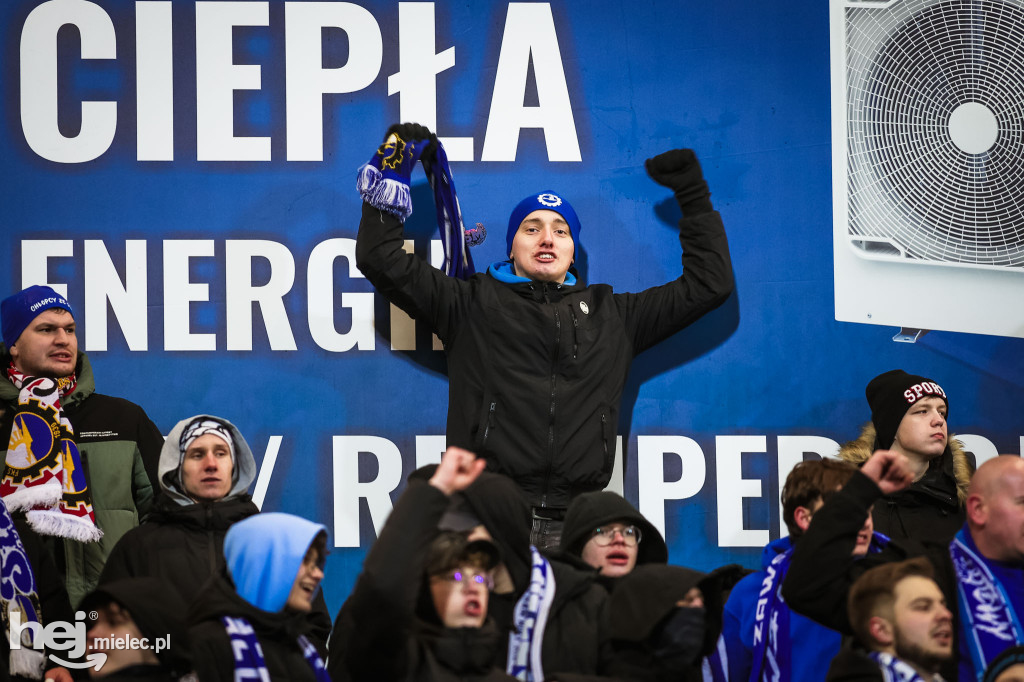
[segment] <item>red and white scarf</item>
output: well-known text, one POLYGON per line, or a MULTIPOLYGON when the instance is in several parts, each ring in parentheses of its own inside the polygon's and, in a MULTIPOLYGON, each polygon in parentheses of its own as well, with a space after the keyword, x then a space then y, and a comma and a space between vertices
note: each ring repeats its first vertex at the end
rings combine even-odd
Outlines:
POLYGON ((25 510, 28 522, 37 532, 86 542, 99 540, 103 533, 96 525, 88 484, 74 437, 74 431, 61 406, 61 399, 72 392, 77 384, 75 376, 61 378, 31 377, 16 369, 12 363, 7 370, 7 376, 19 391, 17 410, 13 421, 3 474, 0 484, 0 495, 10 511, 25 510))

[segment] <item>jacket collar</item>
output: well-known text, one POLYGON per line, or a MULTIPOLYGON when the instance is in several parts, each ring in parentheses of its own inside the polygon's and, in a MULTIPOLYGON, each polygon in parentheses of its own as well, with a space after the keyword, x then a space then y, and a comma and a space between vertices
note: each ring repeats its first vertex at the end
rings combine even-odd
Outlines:
MULTIPOLYGON (((493 263, 488 267, 487 272, 491 277, 505 284, 520 284, 529 283, 533 280, 516 275, 513 265, 510 261, 498 261, 493 263)), ((576 286, 577 280, 572 271, 566 273, 565 281, 559 285, 553 285, 559 288, 564 287, 576 286)))
MULTIPOLYGON (((87 355, 79 350, 76 366, 76 378, 77 384, 75 389, 70 395, 63 398, 62 403, 65 407, 80 403, 95 392, 95 382, 93 372, 87 355)), ((0 343, 0 397, 0 402, 11 403, 17 402, 19 393, 18 389, 7 379, 6 371, 11 362, 10 354, 4 345, 0 343)))

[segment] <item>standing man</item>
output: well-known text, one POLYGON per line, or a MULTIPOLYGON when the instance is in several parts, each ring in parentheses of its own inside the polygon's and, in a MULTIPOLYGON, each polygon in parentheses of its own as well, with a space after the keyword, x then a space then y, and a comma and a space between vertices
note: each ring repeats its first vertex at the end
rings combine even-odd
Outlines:
POLYGON ((446 346, 449 378, 447 441, 486 457, 490 469, 511 477, 525 494, 532 509, 532 542, 540 548, 558 547, 565 510, 576 495, 603 489, 611 477, 620 398, 633 356, 682 329, 725 301, 734 285, 725 232, 692 149, 669 151, 645 162, 648 175, 673 190, 684 216, 680 223, 683 275, 670 283, 635 294, 615 294, 609 285, 580 283, 572 267, 580 245, 581 222, 565 195, 541 190, 522 200, 511 212, 506 239, 507 260, 492 264, 486 271, 463 280, 449 278, 416 255, 404 252, 403 220, 412 212, 408 182, 420 155, 436 189, 434 169, 438 159, 436 137, 421 125, 393 125, 376 155, 360 171, 357 184, 364 201, 356 252, 358 267, 384 297, 430 327, 446 346))
POLYGON ((47 286, 31 286, 3 300, 0 307, 3 340, 0 355, 4 376, 0 381, 0 440, 5 462, 0 492, 11 511, 26 511, 27 521, 38 534, 64 539, 52 547, 64 576, 72 606, 95 587, 107 556, 121 536, 136 525, 151 505, 162 435, 140 407, 126 400, 96 393, 93 373, 86 354, 79 352, 74 315, 66 299, 47 286))
POLYGON ((838 454, 841 459, 860 466, 878 449, 890 449, 906 456, 914 475, 914 483, 907 489, 887 496, 875 506, 873 514, 876 529, 887 536, 898 539, 949 541, 964 523, 964 505, 971 476, 975 468, 974 460, 948 432, 948 396, 941 386, 932 380, 897 369, 880 374, 868 383, 865 393, 871 412, 871 421, 863 429, 860 438, 844 445, 838 454))

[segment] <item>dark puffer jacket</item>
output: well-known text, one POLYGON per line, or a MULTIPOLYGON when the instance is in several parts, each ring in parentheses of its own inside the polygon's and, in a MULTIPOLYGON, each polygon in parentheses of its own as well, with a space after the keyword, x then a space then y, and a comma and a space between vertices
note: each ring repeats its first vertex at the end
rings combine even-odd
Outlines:
POLYGON ((391 215, 364 203, 356 250, 358 268, 384 297, 430 327, 443 342, 447 355, 449 383, 447 441, 488 458, 490 470, 510 476, 525 492, 530 505, 564 508, 579 493, 603 489, 610 479, 621 395, 633 356, 686 327, 725 301, 734 286, 725 232, 718 212, 708 211, 682 220, 679 227, 684 275, 669 283, 634 294, 615 294, 609 285, 560 284, 531 281, 503 281, 495 268, 464 281, 448 277, 416 255, 405 253, 402 223, 391 215))
MULTIPOLYGON (((975 468, 974 456, 964 451, 962 445, 951 434, 948 445, 942 455, 932 460, 923 477, 906 490, 884 497, 875 504, 872 512, 874 530, 894 539, 908 538, 920 542, 948 542, 963 525, 965 518, 964 506, 967 488, 975 468)), ((859 439, 843 444, 838 457, 860 467, 878 447, 874 426, 870 422, 864 426, 859 439)))
POLYGON ((126 534, 112 550, 100 579, 100 585, 127 577, 152 576, 165 580, 177 590, 186 603, 191 603, 208 580, 221 572, 224 566, 223 549, 224 537, 230 525, 259 512, 247 494, 211 503, 195 504, 182 507, 164 495, 158 498, 156 508, 143 524, 126 534))

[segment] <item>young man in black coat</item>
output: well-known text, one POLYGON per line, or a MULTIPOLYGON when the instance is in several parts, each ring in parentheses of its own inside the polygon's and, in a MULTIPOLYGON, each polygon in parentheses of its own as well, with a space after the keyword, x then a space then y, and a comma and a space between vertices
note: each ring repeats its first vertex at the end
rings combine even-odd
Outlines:
POLYGON ((948 431, 949 398, 941 386, 932 380, 896 369, 878 375, 869 382, 865 391, 872 417, 857 440, 844 444, 838 453, 841 459, 860 466, 878 449, 890 449, 906 456, 914 474, 914 483, 905 490, 885 496, 873 509, 874 530, 897 540, 910 538, 916 541, 950 541, 965 521, 964 505, 971 476, 975 468, 974 459, 948 431))
POLYGON ((621 395, 633 357, 684 328, 728 299, 734 284, 725 231, 693 151, 679 148, 647 160, 644 167, 655 181, 673 190, 682 212, 679 237, 683 250, 683 274, 669 283, 637 293, 614 293, 610 285, 579 282, 572 265, 580 253, 581 221, 565 195, 541 190, 522 200, 511 212, 506 239, 507 258, 464 280, 447 277, 418 256, 404 251, 403 221, 412 211, 409 189, 411 173, 421 154, 429 174, 437 163, 435 135, 421 125, 393 125, 375 157, 359 171, 358 186, 364 201, 356 249, 357 266, 382 296, 428 326, 442 340, 448 357, 449 395, 446 436, 449 443, 473 451, 488 460, 490 470, 511 477, 524 493, 531 508, 532 543, 541 548, 557 548, 565 511, 575 495, 603 489, 611 477, 621 395))

